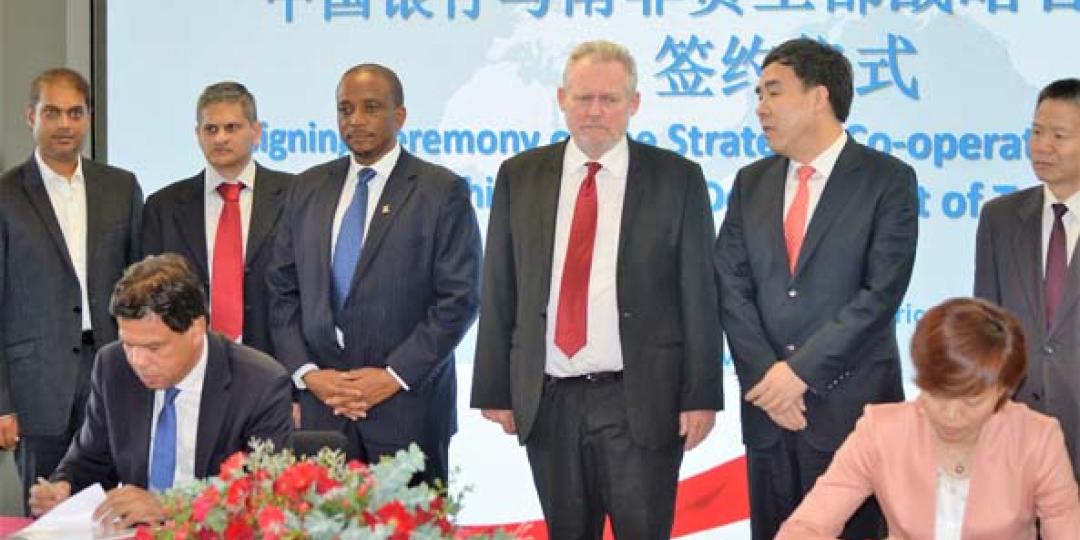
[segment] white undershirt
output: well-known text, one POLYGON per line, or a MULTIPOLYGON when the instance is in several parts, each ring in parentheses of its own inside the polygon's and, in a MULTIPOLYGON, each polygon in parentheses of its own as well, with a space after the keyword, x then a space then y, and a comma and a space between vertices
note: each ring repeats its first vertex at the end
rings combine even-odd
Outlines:
POLYGON ((595 178, 597 198, 597 221, 588 289, 586 344, 570 359, 555 344, 554 340, 562 278, 575 206, 580 188, 587 174, 586 162, 593 161, 581 151, 572 138, 566 145, 563 162, 554 237, 547 322, 545 372, 558 378, 596 372, 619 371, 624 369, 619 328, 619 310, 616 284, 618 245, 629 163, 629 146, 625 137, 597 160, 602 165, 595 178))
POLYGON ((1045 277, 1046 262, 1049 246, 1050 236, 1054 221, 1054 215, 1052 204, 1060 202, 1068 206, 1068 211, 1061 217, 1065 229, 1066 235, 1067 261, 1071 261, 1080 232, 1080 191, 1074 194, 1064 201, 1058 200, 1044 183, 1044 201, 1042 215, 1042 270, 1045 277))
POLYGON ((82 330, 92 329, 91 312, 89 306, 87 280, 87 207, 85 181, 79 156, 76 168, 70 180, 49 168, 42 158, 39 150, 35 149, 34 155, 56 218, 62 233, 81 291, 81 318, 82 330))
MULTIPOLYGON (((201 355, 197 363, 176 386, 180 391, 175 398, 175 407, 177 416, 176 453, 174 477, 174 485, 194 479, 195 462, 200 406, 208 356, 208 343, 204 335, 201 355)), ((150 440, 147 473, 151 470, 151 462, 153 458, 153 442, 157 427, 158 417, 164 405, 164 390, 156 390, 154 394, 154 402, 150 440)))
POLYGON ((954 477, 939 470, 938 474, 935 531, 934 540, 962 540, 962 530, 965 510, 969 492, 970 477, 964 478, 954 477))

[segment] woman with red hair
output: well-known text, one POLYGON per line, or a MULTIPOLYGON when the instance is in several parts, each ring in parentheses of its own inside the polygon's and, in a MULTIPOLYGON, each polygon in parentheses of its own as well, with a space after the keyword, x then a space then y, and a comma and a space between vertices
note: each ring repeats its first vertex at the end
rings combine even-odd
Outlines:
POLYGON ((1034 539, 1038 533, 1043 540, 1080 540, 1080 499, 1058 422, 1009 399, 1025 376, 1027 363, 1022 331, 1018 322, 1003 309, 976 299, 952 299, 928 311, 917 325, 910 350, 917 374, 915 382, 922 392, 914 402, 868 406, 855 429, 841 447, 830 466, 778 534, 777 540, 837 538, 849 516, 870 496, 876 497, 887 519, 891 540, 1034 539))

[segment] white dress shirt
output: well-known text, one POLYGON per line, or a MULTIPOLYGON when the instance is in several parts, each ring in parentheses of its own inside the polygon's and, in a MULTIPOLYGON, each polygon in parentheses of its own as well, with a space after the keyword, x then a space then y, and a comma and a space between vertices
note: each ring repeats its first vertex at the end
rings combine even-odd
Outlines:
MULTIPOLYGON (((370 224, 388 180, 401 154, 401 146, 395 142, 394 147, 372 165, 363 165, 357 162, 354 155, 350 157, 350 163, 334 216, 330 241, 331 249, 331 258, 328 264, 332 264, 333 257, 336 252, 336 242, 346 210, 352 201, 358 185, 360 171, 365 168, 375 169, 376 174, 368 183, 368 194, 362 242, 365 242, 370 231, 370 224)), ((303 381, 303 375, 319 369, 315 363, 308 363, 303 365, 293 373, 292 378, 295 386, 300 389, 306 389, 306 385, 303 381)), ((388 366, 387 370, 405 391, 409 390, 409 386, 388 366)), ((344 334, 340 328, 335 328, 335 335, 338 346, 344 348, 344 334)))
POLYGON ((586 162, 592 161, 577 146, 572 138, 566 145, 561 176, 554 238, 546 336, 546 373, 555 377, 566 377, 596 372, 622 371, 623 363, 619 325, 619 310, 617 300, 617 259, 620 230, 629 163, 629 146, 625 137, 597 161, 602 165, 596 175, 597 207, 597 225, 588 287, 586 344, 570 359, 554 343, 560 291, 570 232, 577 196, 587 174, 586 162))
MULTIPOLYGON (((200 358, 194 367, 175 387, 180 390, 175 399, 175 406, 177 417, 177 444, 174 475, 174 485, 194 479, 197 436, 202 392, 208 356, 208 342, 204 335, 200 358)), ((156 433, 158 417, 164 405, 165 390, 156 390, 154 394, 154 401, 147 470, 149 474, 153 457, 153 440, 156 433)))
POLYGON ((82 330, 90 330, 92 326, 89 306, 87 282, 87 210, 85 181, 81 165, 81 156, 70 180, 49 168, 42 158, 39 150, 35 149, 34 155, 56 218, 62 233, 81 291, 81 302, 82 330))
POLYGON ((250 160, 236 178, 226 178, 221 175, 208 163, 204 172, 204 205, 207 258, 207 267, 212 283, 213 275, 213 258, 216 239, 217 229, 224 206, 224 200, 217 190, 219 184, 241 182, 246 187, 240 191, 239 204, 240 208, 242 237, 241 250, 241 261, 245 257, 253 200, 253 193, 256 174, 256 166, 254 161, 250 160))
POLYGON ((797 172, 798 168, 803 165, 809 165, 816 170, 808 182, 809 196, 807 218, 804 225, 804 231, 808 228, 815 210, 828 179, 848 138, 846 132, 841 132, 840 136, 826 149, 808 164, 799 163, 790 159, 785 183, 784 196, 784 212, 782 218, 785 219, 794 199, 799 183, 797 172))
POLYGON ((1071 262, 1077 240, 1080 235, 1080 200, 1080 191, 1074 194, 1064 201, 1059 201, 1044 183, 1044 201, 1042 215, 1042 271, 1045 276, 1047 254, 1048 254, 1050 237, 1054 221, 1054 215, 1052 204, 1061 202, 1068 207, 1068 211, 1062 216, 1062 220, 1066 234, 1067 261, 1071 262))

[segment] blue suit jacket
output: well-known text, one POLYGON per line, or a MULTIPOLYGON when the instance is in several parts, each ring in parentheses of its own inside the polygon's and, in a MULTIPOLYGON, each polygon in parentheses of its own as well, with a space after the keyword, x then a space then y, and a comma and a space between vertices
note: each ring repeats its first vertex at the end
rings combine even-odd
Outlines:
MULTIPOLYGON (((217 334, 207 333, 208 355, 199 413, 194 474, 198 479, 217 474, 222 461, 237 451, 246 450, 252 437, 274 441, 275 448, 284 448, 291 444, 292 431, 291 408, 291 383, 287 373, 270 357, 254 349, 232 342, 217 334)), ((91 393, 88 401, 86 420, 51 478, 72 483, 72 493, 99 481, 108 489, 120 482, 146 488, 154 398, 154 391, 145 387, 129 366, 120 343, 115 341, 98 352, 91 378, 91 393)))
MULTIPOLYGON (((415 441, 446 441, 456 430, 454 349, 477 315, 481 252, 479 231, 466 182, 443 167, 432 165, 403 151, 391 173, 366 232, 361 255, 345 305, 343 323, 344 349, 337 344, 331 301, 331 241, 333 218, 351 158, 344 157, 302 172, 289 194, 268 277, 271 294, 271 332, 276 356, 291 373, 309 361, 323 368, 344 370, 362 367, 390 367, 411 387, 373 408, 358 426, 366 442, 401 447, 415 441)), ((313 412, 305 408, 305 427, 311 427, 307 416, 313 412)))

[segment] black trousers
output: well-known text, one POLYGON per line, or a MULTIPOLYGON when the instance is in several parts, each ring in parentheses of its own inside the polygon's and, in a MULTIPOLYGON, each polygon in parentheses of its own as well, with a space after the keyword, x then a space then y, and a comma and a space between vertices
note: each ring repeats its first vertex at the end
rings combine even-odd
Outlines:
MULTIPOLYGON (((789 517, 812 487, 817 478, 828 468, 834 452, 820 450, 809 444, 803 436, 796 432, 785 431, 777 444, 766 448, 747 448, 748 478, 749 482, 752 540, 773 540, 784 520, 789 517)), ((874 498, 869 498, 848 521, 840 538, 847 540, 881 539, 887 536, 884 518, 874 498)))
MULTIPOLYGON (((91 341, 80 348, 81 371, 67 425, 59 435, 20 435, 20 442, 16 449, 15 459, 22 483, 24 502, 28 500, 30 488, 39 477, 48 479, 66 453, 72 440, 81 427, 85 418, 85 408, 89 393, 89 378, 97 348, 91 341)), ((29 516, 29 505, 25 509, 29 516)))
MULTIPOLYGON (((359 423, 365 420, 352 421, 342 416, 337 416, 310 391, 303 391, 298 394, 301 407, 301 425, 303 430, 329 430, 338 431, 344 434, 348 442, 346 453, 348 459, 357 459, 366 463, 377 463, 382 456, 392 456, 404 447, 393 445, 381 444, 363 437, 359 428, 359 423)), ((432 486, 439 485, 443 487, 448 486, 449 459, 448 455, 449 439, 414 440, 425 455, 425 469, 413 479, 413 483, 422 481, 432 486)))
POLYGON ((683 451, 681 443, 660 449, 646 448, 634 443, 629 431, 623 386, 620 380, 593 382, 578 379, 561 381, 552 379, 546 383, 537 420, 525 446, 551 540, 575 540, 598 539, 602 537, 605 517, 609 517, 615 537, 620 540, 667 540, 673 523, 676 488, 683 451))

